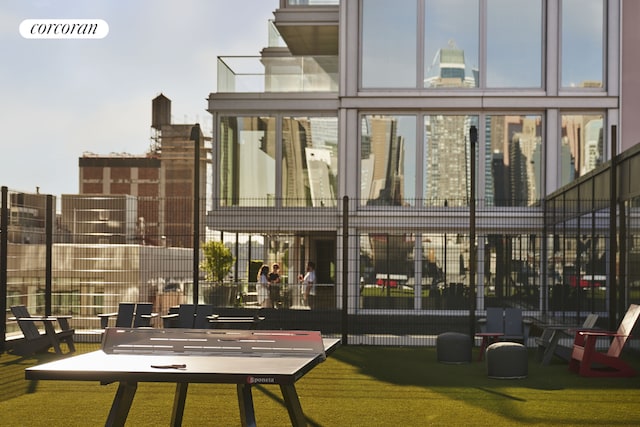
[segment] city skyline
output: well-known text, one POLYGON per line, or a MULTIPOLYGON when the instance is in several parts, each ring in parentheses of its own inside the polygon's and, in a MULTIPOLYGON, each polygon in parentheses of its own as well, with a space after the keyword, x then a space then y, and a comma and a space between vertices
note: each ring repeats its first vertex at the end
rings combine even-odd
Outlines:
POLYGON ((166 0, 141 0, 127 4, 105 0, 77 1, 22 1, 8 0, 0 11, 0 47, 5 55, 4 67, 0 69, 0 85, 3 95, 0 112, 3 134, 0 161, 0 184, 13 190, 51 194, 76 194, 80 188, 78 160, 86 151, 106 156, 112 153, 146 154, 151 145, 151 105, 153 98, 162 93, 172 100, 173 113, 172 122, 176 124, 200 123, 204 132, 211 132, 211 116, 206 110, 208 93, 216 91, 216 56, 235 54, 255 55, 268 43, 268 22, 279 5, 277 0, 208 1, 192 0, 177 2, 166 0), (24 19, 102 19, 109 24, 109 33, 104 39, 78 40, 36 40, 23 38, 18 29, 24 19), (236 25, 242 19, 243 29, 236 25))

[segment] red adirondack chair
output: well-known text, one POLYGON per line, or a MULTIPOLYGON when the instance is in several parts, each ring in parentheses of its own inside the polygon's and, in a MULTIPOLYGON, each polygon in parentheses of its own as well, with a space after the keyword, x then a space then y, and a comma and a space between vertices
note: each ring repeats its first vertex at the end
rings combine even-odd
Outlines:
POLYGON ((592 330, 578 330, 575 335, 572 355, 569 365, 570 370, 586 377, 630 377, 636 374, 635 370, 620 357, 624 346, 640 315, 640 305, 631 304, 617 330, 613 332, 592 330), (596 348, 596 340, 602 337, 612 339, 607 352, 599 352, 596 348))

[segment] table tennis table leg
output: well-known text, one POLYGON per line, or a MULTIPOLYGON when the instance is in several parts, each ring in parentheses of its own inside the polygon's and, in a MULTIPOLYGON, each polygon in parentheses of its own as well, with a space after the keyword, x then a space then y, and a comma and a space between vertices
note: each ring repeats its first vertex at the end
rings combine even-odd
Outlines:
POLYGON ((242 427, 256 427, 256 422, 253 402, 252 393, 252 388, 251 384, 237 384, 237 394, 240 412, 241 423, 242 427))
POLYGON ((120 382, 109 413, 105 426, 109 427, 116 426, 124 426, 137 389, 137 382, 120 382))
POLYGON ((171 426, 177 427, 182 425, 183 414, 185 406, 186 396, 188 388, 188 383, 176 383, 176 389, 174 398, 174 402, 171 419, 171 426))
POLYGON ((297 427, 303 427, 307 425, 306 421, 306 417, 304 416, 297 392, 294 384, 281 384, 280 387, 288 411, 292 426, 297 427))

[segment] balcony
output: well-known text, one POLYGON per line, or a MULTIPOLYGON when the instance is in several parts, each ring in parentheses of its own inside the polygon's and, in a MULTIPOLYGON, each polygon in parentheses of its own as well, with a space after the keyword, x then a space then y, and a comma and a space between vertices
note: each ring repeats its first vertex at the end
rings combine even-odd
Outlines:
POLYGON ((265 52, 262 56, 224 56, 218 57, 217 70, 217 93, 224 93, 306 92, 338 92, 338 56, 301 56, 291 57, 286 49, 270 48, 268 56, 265 52))
POLYGON ((274 23, 292 54, 297 55, 338 55, 339 23, 339 0, 281 0, 279 9, 274 12, 275 19, 274 23))

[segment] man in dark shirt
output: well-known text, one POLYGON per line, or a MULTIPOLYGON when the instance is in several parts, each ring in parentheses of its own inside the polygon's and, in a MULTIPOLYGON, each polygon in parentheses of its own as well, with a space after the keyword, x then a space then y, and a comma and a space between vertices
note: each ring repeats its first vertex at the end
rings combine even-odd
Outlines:
POLYGON ((272 302, 274 308, 279 308, 281 304, 280 301, 280 284, 281 280, 279 272, 280 271, 279 266, 276 262, 272 265, 272 269, 268 276, 270 292, 270 298, 272 302))

